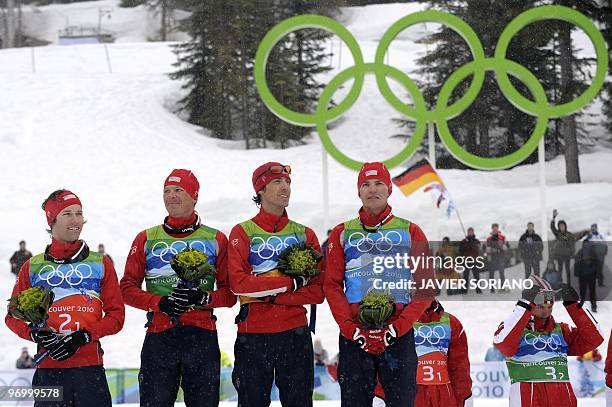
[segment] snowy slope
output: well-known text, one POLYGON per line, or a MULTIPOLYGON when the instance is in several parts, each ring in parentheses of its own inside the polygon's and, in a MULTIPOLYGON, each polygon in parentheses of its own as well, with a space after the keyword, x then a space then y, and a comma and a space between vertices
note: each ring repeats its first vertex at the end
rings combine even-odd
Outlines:
MULTIPOLYGON (((104 241, 121 275, 125 257, 135 235, 144 228, 160 222, 165 214, 161 193, 163 179, 173 167, 194 169, 202 186, 198 209, 206 223, 227 233, 233 225, 252 216, 256 210, 250 201, 252 193, 250 178, 252 170, 264 161, 275 160, 291 164, 294 169, 290 216, 314 228, 322 239, 325 231, 321 203, 321 148, 316 136, 307 145, 282 151, 272 150, 243 151, 241 142, 220 141, 206 137, 206 132, 182 121, 169 110, 181 95, 180 85, 163 74, 170 71, 173 58, 167 44, 134 43, 109 46, 114 74, 108 74, 101 46, 51 47, 37 50, 37 74, 29 74, 29 50, 0 50, 0 124, 0 150, 3 156, 0 165, 0 222, 6 229, 0 236, 0 264, 6 264, 19 239, 25 238, 32 252, 40 252, 48 240, 41 202, 54 188, 71 188, 81 196, 88 221, 83 236, 92 246, 104 241)), ((485 237, 491 222, 498 221, 509 239, 518 239, 528 220, 538 220, 537 166, 531 165, 504 172, 440 171, 466 224, 474 226, 480 239, 485 237)), ((609 170, 612 151, 603 144, 597 151, 581 156, 582 185, 564 185, 564 159, 553 160, 547 167, 547 209, 557 208, 573 229, 582 229, 597 221, 603 233, 612 237, 612 175, 609 170)), ((382 98, 370 77, 357 104, 348 112, 343 123, 332 131, 333 141, 355 158, 371 160, 385 159, 403 144, 387 137, 397 130, 390 119, 399 116, 382 98)), ((447 302, 444 306, 462 320, 470 339, 472 360, 482 360, 495 328, 511 309, 513 298, 504 303, 447 302)), ((458 239, 462 233, 455 219, 446 219, 442 210, 435 210, 428 195, 419 192, 407 198, 395 191, 390 200, 396 214, 420 224, 432 241, 446 235, 458 239)), ((125 327, 119 335, 103 339, 108 367, 138 367, 139 353, 144 334, 144 312, 128 307, 125 327)), ((358 206, 356 175, 330 159, 330 221, 332 225, 354 216, 358 206)), ((387 10, 374 5, 367 11, 353 7, 347 23, 358 37, 368 60, 373 54, 378 33, 383 31, 406 5, 391 5, 387 10), (365 18, 371 10, 376 18, 365 18)), ((319 313, 317 334, 333 356, 337 350, 337 327, 325 303, 319 313)), ((11 369, 22 342, 0 323, 0 369, 11 369)), ((231 355, 235 336, 234 309, 217 311, 221 347, 231 355)), ((398 50, 391 53, 391 64, 408 69, 415 53, 407 41, 398 41, 398 50)), ((598 314, 607 333, 612 326, 612 306, 603 303, 598 314)), ((0 298, 8 298, 14 279, 7 273, 0 274, 0 298)), ((554 316, 568 320, 560 305, 554 316)), ((133 22, 134 30, 143 28, 133 22)))
MULTIPOLYGON (((140 6, 133 8, 119 8, 120 0, 102 0, 89 2, 74 3, 69 5, 57 4, 39 7, 27 5, 23 7, 23 17, 24 31, 27 35, 56 44, 58 43, 58 31, 70 26, 97 28, 99 20, 99 10, 110 11, 110 18, 108 13, 104 14, 100 24, 102 31, 111 33, 117 38, 117 42, 142 42, 151 39, 159 38, 159 30, 161 25, 159 13, 155 13, 146 6, 140 6)), ((185 33, 169 33, 168 39, 174 41, 184 40, 188 38, 185 33)), ((186 17, 188 13, 181 11, 176 11, 174 16, 178 19, 186 17)))

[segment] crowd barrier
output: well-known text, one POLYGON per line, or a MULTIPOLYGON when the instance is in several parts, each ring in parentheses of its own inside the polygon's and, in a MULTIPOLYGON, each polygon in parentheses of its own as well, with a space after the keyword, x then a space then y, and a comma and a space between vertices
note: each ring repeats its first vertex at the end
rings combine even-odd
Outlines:
MULTIPOLYGON (((471 375, 473 382, 472 390, 474 398, 508 398, 509 386, 508 373, 504 362, 482 362, 471 364, 471 375)), ((582 398, 605 397, 605 383, 604 362, 587 362, 569 361, 569 371, 572 384, 577 397, 582 398)), ((106 374, 114 404, 131 403, 139 403, 138 376, 138 369, 120 369, 108 368, 106 374)), ((336 373, 335 366, 315 366, 314 395, 314 400, 340 400, 340 389, 336 379, 336 373)), ((30 386, 34 370, 25 370, 0 371, 0 386, 30 386)), ((237 401, 237 396, 231 380, 232 367, 224 367, 221 371, 220 399, 226 401, 237 401)), ((274 386, 271 396, 271 400, 278 400, 278 389, 274 386)), ((0 405, 28 405, 28 403, 19 403, 8 404, 0 401, 0 405)), ((182 394, 180 390, 178 401, 182 401, 182 394)))

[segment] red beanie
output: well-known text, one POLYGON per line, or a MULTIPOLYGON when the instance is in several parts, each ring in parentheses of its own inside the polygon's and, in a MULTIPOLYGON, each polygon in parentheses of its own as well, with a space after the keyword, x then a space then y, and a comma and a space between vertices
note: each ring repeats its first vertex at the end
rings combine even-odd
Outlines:
POLYGON ((290 180, 290 170, 288 173, 284 170, 279 173, 274 173, 268 170, 272 167, 278 166, 281 167, 288 167, 278 162, 269 162, 258 167, 253 173, 252 177, 252 181, 253 187, 256 193, 260 191, 270 182, 275 179, 282 178, 286 178, 290 180))
POLYGON ((44 208, 47 222, 50 227, 59 213, 64 209, 72 205, 77 204, 82 207, 81 201, 79 199, 73 192, 67 190, 63 190, 55 199, 49 199, 45 204, 44 208))
POLYGON ((389 196, 392 191, 392 186, 390 174, 385 165, 381 162, 373 162, 371 163, 364 163, 359 173, 358 178, 358 193, 361 186, 366 180, 377 179, 383 182, 387 185, 389 196))
POLYGON ((190 170, 182 169, 174 169, 166 179, 164 183, 164 188, 168 186, 178 186, 184 189, 193 199, 197 201, 200 186, 198 181, 194 174, 190 170))

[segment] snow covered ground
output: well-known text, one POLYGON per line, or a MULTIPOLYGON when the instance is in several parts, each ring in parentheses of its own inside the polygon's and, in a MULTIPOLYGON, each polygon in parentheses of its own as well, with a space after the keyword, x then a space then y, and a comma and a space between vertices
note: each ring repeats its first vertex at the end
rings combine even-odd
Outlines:
MULTIPOLYGON (((166 77, 174 60, 168 44, 129 42, 143 40, 142 20, 126 11, 117 29, 130 26, 135 31, 127 33, 119 43, 108 47, 114 73, 109 75, 102 46, 49 47, 36 49, 36 75, 30 72, 30 50, 0 50, 0 188, 0 222, 6 231, 0 235, 0 264, 6 264, 7 273, 0 273, 0 298, 8 298, 15 279, 8 273, 8 259, 21 239, 26 239, 32 252, 41 252, 47 243, 46 226, 40 203, 54 189, 64 187, 74 190, 82 199, 88 222, 82 236, 93 247, 102 241, 115 260, 120 278, 131 241, 141 229, 160 223, 165 213, 161 195, 163 179, 172 168, 190 168, 197 174, 202 188, 197 208, 206 223, 228 233, 232 226, 257 212, 251 201, 251 171, 265 161, 276 160, 293 166, 293 187, 289 216, 314 228, 322 241, 327 227, 355 216, 359 203, 356 191, 356 175, 330 159, 330 225, 324 225, 321 201, 321 146, 316 135, 307 145, 286 150, 244 151, 241 143, 208 138, 206 132, 181 120, 171 111, 182 94, 179 84, 166 77)), ((478 238, 484 238, 495 220, 510 240, 517 240, 531 219, 540 231, 537 165, 528 165, 508 171, 496 172, 440 170, 466 225, 475 227, 478 238)), ((572 230, 581 230, 596 221, 605 236, 612 236, 612 171, 612 148, 602 143, 597 149, 580 157, 582 184, 565 185, 565 168, 562 156, 546 164, 547 210, 557 208, 572 230)), ((404 143, 388 137, 398 131, 391 119, 400 116, 382 98, 370 77, 357 104, 331 132, 334 142, 354 158, 371 161, 388 158, 404 143)), ((445 308, 462 320, 469 338, 470 358, 481 362, 497 325, 510 312, 514 298, 502 298, 508 302, 445 302, 445 308)), ((429 195, 419 192, 405 198, 396 190, 390 200, 396 214, 420 224, 431 240, 439 240, 444 236, 461 239, 461 230, 455 218, 447 219, 443 210, 436 210, 429 195)), ((107 367, 138 367, 145 322, 144 312, 128 307, 124 329, 118 335, 102 339, 107 367)), ((412 10, 413 5, 371 6, 367 12, 353 7, 346 16, 347 25, 361 42, 367 60, 371 60, 378 36, 397 17, 412 10)), ((317 333, 332 356, 337 352, 338 330, 326 303, 319 308, 317 333)), ((20 347, 26 344, 0 323, 0 369, 12 369, 20 347)), ((235 308, 216 311, 221 347, 231 355, 235 336, 235 308)), ((400 68, 410 68, 416 51, 407 38, 401 38, 390 55, 391 63, 400 68)), ((118 2, 108 0, 40 9, 70 14, 118 2)), ((597 316, 607 334, 612 326, 611 303, 601 303, 597 316)), ((554 317, 567 322, 567 313, 558 304, 554 317)), ((477 406, 508 405, 498 401, 478 401, 477 406)), ((348 53, 344 48, 342 65, 349 64, 348 53)), ((520 267, 511 273, 522 274, 520 267)))

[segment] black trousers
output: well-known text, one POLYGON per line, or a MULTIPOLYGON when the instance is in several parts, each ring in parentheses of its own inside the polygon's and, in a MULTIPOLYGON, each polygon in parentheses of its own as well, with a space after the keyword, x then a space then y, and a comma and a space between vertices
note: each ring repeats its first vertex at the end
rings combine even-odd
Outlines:
POLYGON ((597 311, 596 284, 597 279, 595 274, 591 274, 589 275, 581 275, 579 278, 579 288, 580 296, 583 301, 589 300, 591 304, 591 309, 597 311), (589 293, 588 298, 586 295, 587 289, 589 293))
POLYGON ((187 407, 201 407, 218 406, 219 402, 220 370, 220 352, 218 343, 217 332, 191 326, 180 326, 158 333, 147 333, 144 342, 141 354, 141 365, 139 374, 140 396, 140 405, 144 407, 169 407, 174 405, 180 385, 184 392, 184 400, 187 407))
POLYGON ((378 380, 381 382, 385 395, 385 402, 387 407, 413 407, 416 395, 416 375, 418 360, 415 349, 413 329, 401 337, 381 355, 371 355, 360 348, 358 344, 341 336, 339 340, 339 353, 338 380, 341 390, 341 407, 371 407, 374 396, 374 390, 378 380))
POLYGON ((538 260, 536 259, 525 259, 524 262, 525 275, 525 279, 529 278, 529 277, 533 271, 534 275, 540 276, 540 265, 538 260))
POLYGON ((58 386, 63 387, 63 401, 35 401, 34 406, 37 407, 108 407, 112 406, 111 396, 106 378, 105 371, 102 366, 97 365, 95 366, 90 366, 70 368, 40 368, 36 369, 32 382, 32 386, 41 387, 58 386))
POLYGON ((566 274, 566 282, 567 284, 571 284, 571 280, 570 263, 571 258, 558 258, 557 261, 558 266, 558 270, 563 276, 563 269, 565 266, 566 274))
POLYGON ((279 333, 238 333, 234 349, 235 363, 232 375, 232 380, 238 394, 238 407, 268 407, 271 402, 270 397, 273 381, 278 386, 281 405, 285 407, 312 407, 312 401, 314 382, 314 358, 311 334, 307 326, 279 333))

